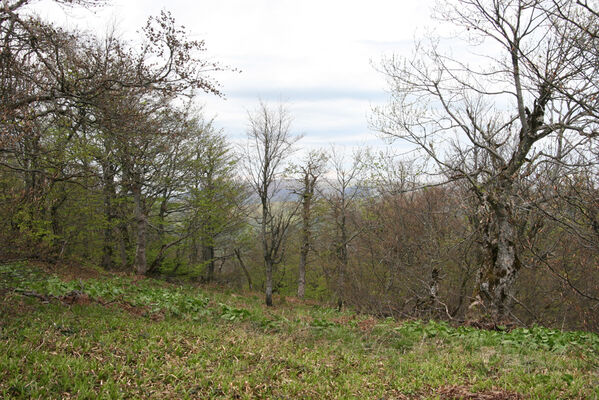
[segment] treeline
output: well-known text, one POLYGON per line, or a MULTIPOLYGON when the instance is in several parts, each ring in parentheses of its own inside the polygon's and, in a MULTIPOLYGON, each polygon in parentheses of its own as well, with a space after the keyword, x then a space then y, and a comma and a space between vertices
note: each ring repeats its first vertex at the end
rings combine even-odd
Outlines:
MULTIPOLYGON (((2 138, 3 242, 12 244, 3 249, 9 254, 29 254, 44 258, 76 256, 98 262, 106 268, 131 265, 141 275, 153 270, 165 260, 167 251, 188 239, 207 253, 211 252, 212 243, 231 221, 240 191, 233 183, 231 172, 235 159, 222 133, 212 127, 191 104, 198 91, 221 96, 217 85, 207 73, 223 68, 202 58, 203 42, 190 40, 167 11, 149 19, 138 42, 130 43, 113 36, 98 38, 87 32, 66 31, 27 13, 28 1, 4 2, 1 14, 2 56, 0 60, 2 87, 2 138)), ((66 5, 99 6, 103 1, 57 1, 66 5)))
MULTIPOLYGON (((504 43, 509 56, 479 70, 445 56, 434 46, 420 53, 421 59, 385 60, 381 68, 390 80, 391 105, 375 112, 371 124, 384 135, 412 143, 414 158, 363 149, 350 154, 333 147, 299 155, 301 137, 294 135, 289 110, 261 102, 249 116, 247 143, 236 147, 193 104, 198 93, 222 94, 210 74, 227 68, 206 61, 203 42, 190 40, 167 12, 149 19, 138 41, 130 42, 111 36, 99 38, 87 32, 66 31, 31 15, 28 1, 5 1, 0 10, 0 73, 2 102, 0 108, 0 234, 2 259, 32 258, 52 262, 82 262, 139 274, 185 275, 198 280, 264 291, 269 305, 277 301, 273 294, 328 301, 378 315, 502 323, 541 324, 570 328, 599 329, 599 193, 597 185, 597 61, 597 8, 568 2, 460 2, 470 13, 447 14, 445 18, 466 29, 468 37, 479 44, 488 38, 504 43), (493 106, 510 103, 506 110, 493 106)), ((102 0, 56 1, 69 6, 102 6, 102 0)))

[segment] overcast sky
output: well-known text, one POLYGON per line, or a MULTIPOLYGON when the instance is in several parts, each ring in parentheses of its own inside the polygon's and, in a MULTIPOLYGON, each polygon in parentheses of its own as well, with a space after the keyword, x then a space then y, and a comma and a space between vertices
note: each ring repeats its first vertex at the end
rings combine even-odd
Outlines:
POLYGON ((327 146, 332 143, 348 146, 382 144, 375 133, 368 129, 367 118, 372 106, 385 103, 387 87, 382 76, 374 68, 384 54, 394 53, 408 55, 412 48, 413 39, 431 25, 429 17, 432 4, 430 0, 319 0, 204 0, 200 1, 180 0, 113 0, 111 6, 94 12, 58 11, 43 1, 35 6, 36 13, 65 25, 81 27, 103 33, 109 25, 116 24, 118 32, 132 38, 150 15, 156 15, 163 9, 170 10, 178 23, 185 26, 193 38, 205 40, 209 58, 238 69, 242 73, 220 72, 213 75, 221 84, 226 100, 204 95, 197 100, 205 105, 206 115, 215 116, 217 123, 235 141, 245 136, 248 112, 257 106, 259 98, 271 102, 282 100, 288 103, 294 119, 293 131, 305 134, 301 147, 327 146))

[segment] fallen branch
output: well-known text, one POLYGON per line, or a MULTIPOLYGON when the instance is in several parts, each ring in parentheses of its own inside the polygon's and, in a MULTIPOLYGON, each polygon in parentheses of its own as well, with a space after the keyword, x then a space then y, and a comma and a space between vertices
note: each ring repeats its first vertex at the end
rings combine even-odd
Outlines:
POLYGON ((52 299, 60 300, 57 296, 49 295, 45 295, 32 291, 25 290, 16 288, 18 289, 14 289, 14 292, 23 295, 23 296, 32 297, 42 300, 44 302, 48 302, 52 299))

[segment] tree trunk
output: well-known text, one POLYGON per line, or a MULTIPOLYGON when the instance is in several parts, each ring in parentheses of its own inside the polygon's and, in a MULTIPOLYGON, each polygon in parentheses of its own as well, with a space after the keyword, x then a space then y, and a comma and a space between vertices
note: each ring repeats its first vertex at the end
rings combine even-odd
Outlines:
POLYGON ((272 249, 269 242, 267 232, 267 226, 268 222, 271 217, 267 203, 268 199, 266 195, 266 191, 265 190, 262 200, 262 211, 261 232, 263 249, 265 272, 265 302, 268 307, 273 305, 272 297, 273 287, 273 281, 272 277, 274 264, 271 255, 272 249))
POLYGON ((337 255, 339 263, 338 279, 337 280, 338 311, 341 311, 342 307, 343 307, 345 298, 344 294, 345 290, 345 276, 347 271, 348 265, 347 243, 348 239, 345 210, 343 209, 342 211, 340 228, 341 232, 340 241, 337 251, 337 255))
POLYGON ((308 251, 308 246, 305 242, 302 246, 298 271, 298 286, 297 295, 299 299, 304 299, 305 293, 305 287, 306 279, 305 281, 306 270, 306 266, 308 251))
POLYGON ((114 185, 114 174, 112 165, 105 163, 103 167, 103 184, 104 206, 104 211, 105 223, 103 235, 102 260, 102 267, 106 269, 111 269, 113 266, 113 247, 114 243, 113 230, 114 210, 113 209, 113 200, 116 195, 114 185))
POLYGON ((313 193, 310 193, 310 182, 307 180, 305 184, 306 188, 306 192, 303 197, 302 222, 302 241, 300 253, 300 260, 298 270, 298 289, 297 294, 299 299, 304 299, 305 293, 305 280, 307 259, 310 247, 310 214, 311 200, 313 193))
POLYGON ((145 210, 142 203, 141 192, 141 188, 137 185, 132 188, 134 197, 135 207, 135 214, 137 229, 137 238, 135 260, 135 270, 138 275, 145 275, 147 272, 146 245, 147 239, 147 217, 145 214, 145 210))
POLYGON ((165 188, 162 194, 162 199, 160 204, 158 217, 159 219, 157 230, 158 242, 161 246, 163 244, 165 231, 164 226, 165 228, 165 221, 167 209, 168 201, 167 193, 165 188))
POLYGON ((238 260, 240 265, 243 270, 245 275, 248 282, 248 287, 251 291, 253 287, 251 277, 247 268, 242 258, 241 257, 241 253, 239 249, 235 249, 234 252, 238 260))
POLYGON ((197 238, 193 235, 191 241, 190 246, 190 250, 189 261, 192 266, 195 266, 198 262, 198 247, 197 238))
POLYGON ((512 289, 520 266, 517 254, 516 239, 516 229, 508 206, 496 204, 493 208, 492 222, 485 242, 487 258, 486 265, 481 271, 479 278, 479 291, 484 305, 493 320, 499 322, 508 319, 512 309, 512 289))
POLYGON ((345 285, 345 273, 342 271, 339 272, 337 284, 338 286, 338 291, 337 308, 339 312, 342 310, 344 303, 344 297, 342 291, 344 290, 342 289, 345 285))
POLYGON ((203 244, 202 247, 202 255, 204 263, 206 263, 206 281, 211 283, 214 279, 215 266, 214 259, 214 246, 211 244, 203 244))
POLYGON ((302 238, 302 246, 300 250, 300 261, 298 269, 297 290, 297 297, 303 300, 306 290, 306 264, 308 260, 308 252, 310 249, 310 229, 308 225, 309 212, 309 204, 307 211, 304 203, 303 221, 302 238))
POLYGON ((127 228, 127 224, 123 221, 119 222, 120 242, 120 261, 122 269, 126 269, 129 263, 128 256, 128 252, 130 245, 130 241, 129 234, 127 228))
POLYGON ((516 230, 508 214, 503 209, 498 218, 498 234, 497 257, 495 264, 495 269, 496 281, 493 289, 493 312, 499 321, 504 319, 511 313, 512 303, 512 291, 513 287, 519 267, 516 251, 516 230))
POLYGON ((439 283, 439 270, 435 267, 433 267, 431 273, 431 279, 429 283, 429 297, 431 305, 435 305, 438 297, 439 283))
POLYGON ((167 208, 167 195, 166 190, 163 193, 162 201, 159 208, 157 234, 157 241, 160 246, 160 250, 150 265, 146 270, 146 273, 151 273, 155 271, 161 266, 166 256, 166 251, 170 246, 164 242, 165 231, 164 227, 167 208))
POLYGON ((60 194, 52 203, 50 209, 50 215, 52 231, 54 237, 53 240, 53 252, 57 255, 59 259, 64 252, 66 243, 66 239, 64 236, 60 221, 60 217, 59 212, 62 206, 66 201, 68 197, 63 185, 60 189, 60 194))
POLYGON ((265 261, 266 284, 265 293, 266 299, 266 306, 273 306, 272 294, 273 292, 273 264, 271 259, 267 257, 265 261))

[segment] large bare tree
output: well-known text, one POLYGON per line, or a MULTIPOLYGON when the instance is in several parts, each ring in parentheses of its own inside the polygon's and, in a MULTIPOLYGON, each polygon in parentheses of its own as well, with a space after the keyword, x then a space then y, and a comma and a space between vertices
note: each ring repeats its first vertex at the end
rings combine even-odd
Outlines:
POLYGON ((431 162, 429 171, 435 175, 434 182, 464 181, 476 198, 478 210, 472 221, 478 235, 481 252, 481 264, 475 296, 494 320, 509 318, 514 299, 513 287, 522 264, 520 242, 527 229, 526 224, 531 206, 527 188, 539 184, 532 179, 544 164, 568 162, 574 154, 584 148, 596 134, 596 118, 578 99, 597 96, 597 87, 589 78, 591 71, 597 71, 597 63, 580 65, 580 50, 571 43, 577 28, 570 24, 556 24, 555 14, 571 5, 569 1, 515 0, 459 0, 447 4, 436 16, 460 30, 456 37, 462 41, 448 41, 437 38, 418 45, 413 57, 391 57, 383 60, 381 70, 389 80, 391 100, 388 106, 376 110, 374 124, 385 136, 409 142, 431 162), (452 56, 447 47, 453 44, 460 55, 452 56))

